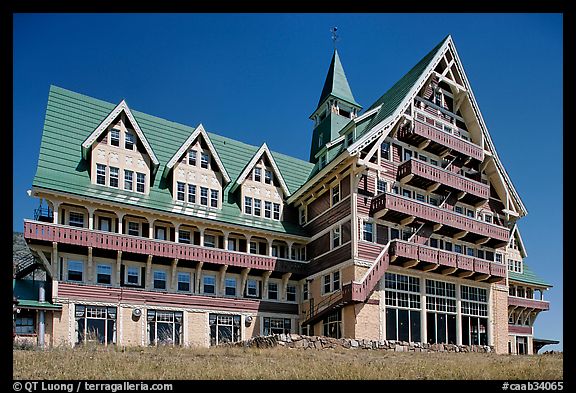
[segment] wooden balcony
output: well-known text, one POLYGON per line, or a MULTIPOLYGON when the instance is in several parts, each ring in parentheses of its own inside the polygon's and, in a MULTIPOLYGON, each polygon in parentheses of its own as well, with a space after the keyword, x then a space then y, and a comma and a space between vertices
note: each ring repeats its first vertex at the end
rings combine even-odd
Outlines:
POLYGON ((545 311, 549 310, 549 301, 544 301, 533 299, 517 297, 513 296, 508 296, 508 305, 516 307, 522 307, 536 310, 545 311))
MULTIPOLYGON (((475 273, 477 274, 467 276, 472 279, 482 278, 492 282, 499 281, 506 277, 506 270, 505 266, 494 262, 488 261, 465 255, 438 249, 410 242, 399 240, 393 240, 390 245, 389 252, 390 257, 394 259, 418 261, 418 264, 411 264, 411 267, 417 268, 430 269, 430 264, 435 264, 439 267, 458 268, 446 270, 451 274, 459 272, 457 271, 475 273)), ((447 271, 443 269, 439 271, 447 271)))
POLYGON ((400 222, 409 217, 414 217, 435 224, 436 228, 435 231, 442 230, 442 232, 437 232, 449 236, 454 236, 457 232, 461 240, 485 244, 490 246, 501 245, 508 242, 509 236, 509 229, 469 217, 444 209, 421 202, 395 194, 387 193, 382 193, 372 200, 370 214, 377 218, 385 216, 389 220, 400 222))
POLYGON ((422 146, 426 150, 436 154, 442 155, 448 152, 454 152, 469 157, 478 161, 482 162, 484 158, 484 153, 483 148, 469 141, 463 139, 438 128, 434 125, 425 123, 415 119, 412 127, 401 128, 398 132, 398 139, 405 141, 417 146, 422 146))
POLYGON ((475 204, 483 200, 489 199, 490 194, 490 190, 489 186, 428 163, 412 158, 399 166, 397 176, 398 180, 404 183, 411 184, 423 189, 438 185, 451 190, 459 192, 464 192, 462 201, 466 203, 475 204))
POLYGON ((160 240, 144 238, 127 235, 67 226, 63 225, 25 220, 24 225, 24 236, 27 241, 34 241, 55 242, 68 245, 90 247, 101 249, 148 255, 173 259, 185 260, 269 271, 304 273, 307 263, 267 256, 250 254, 239 252, 160 240))
POLYGON ((510 333, 517 334, 532 335, 533 331, 531 326, 508 325, 508 332, 510 333))

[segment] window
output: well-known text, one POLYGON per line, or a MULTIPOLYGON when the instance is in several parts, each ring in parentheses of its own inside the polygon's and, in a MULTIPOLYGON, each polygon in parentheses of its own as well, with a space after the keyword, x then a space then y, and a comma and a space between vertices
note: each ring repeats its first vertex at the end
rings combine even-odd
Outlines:
POLYGON ((419 154, 418 155, 419 160, 424 161, 422 162, 427 162, 428 160, 428 159, 425 155, 419 154))
POLYGON ((411 159, 412 157, 412 151, 405 149, 404 150, 404 160, 406 161, 411 159))
POLYGON ((216 345, 229 342, 236 342, 241 340, 241 315, 231 315, 209 314, 210 340, 211 345, 216 345))
POLYGON ((429 203, 434 206, 438 206, 438 199, 431 197, 429 197, 429 203))
POLYGON ((253 279, 248 279, 247 282, 246 296, 251 297, 259 297, 258 290, 259 289, 257 280, 253 279))
POLYGON ((182 201, 186 200, 185 199, 185 184, 181 182, 177 182, 177 200, 182 201))
POLYGON ((381 194, 386 192, 387 185, 386 181, 385 181, 381 179, 377 179, 377 184, 376 186, 377 194, 381 194))
POLYGON ((405 197, 410 198, 412 198, 412 192, 411 190, 403 189, 402 191, 402 195, 405 197))
POLYGON ((133 171, 128 170, 124 170, 124 189, 127 190, 132 191, 133 189, 133 171))
POLYGON ((363 240, 370 242, 374 241, 373 240, 373 223, 369 222, 364 222, 363 229, 363 240))
POLYGON ((501 253, 496 253, 495 256, 495 262, 499 263, 503 263, 503 257, 501 253))
POLYGON ((302 291, 303 296, 303 300, 308 300, 309 290, 309 285, 307 281, 306 280, 303 284, 303 293, 302 291))
POLYGON ((455 206, 454 211, 459 214, 463 214, 463 208, 460 206, 455 206))
POLYGON ((268 299, 275 300, 279 299, 278 298, 278 284, 273 282, 269 282, 271 283, 268 283, 268 299))
POLYGON ((485 250, 477 250, 477 257, 481 259, 484 259, 485 256, 484 251, 485 250))
POLYGON ((116 129, 112 129, 110 132, 110 141, 112 146, 119 146, 120 142, 120 130, 116 129))
POLYGON ((107 264, 98 264, 97 267, 97 283, 102 284, 111 284, 111 276, 112 270, 111 265, 107 264))
POLYGON ((189 244, 191 243, 191 235, 190 231, 183 230, 179 230, 178 238, 178 242, 180 243, 189 244))
POLYGON ((125 148, 129 150, 134 150, 135 140, 135 135, 129 132, 126 132, 125 135, 125 148))
POLYGON ((261 200, 259 199, 254 199, 254 215, 256 216, 260 216, 261 214, 261 200))
POLYGON ((257 182, 261 182, 261 168, 259 167, 255 167, 254 169, 253 176, 254 174, 253 180, 257 182))
POLYGON ((487 345, 488 341, 488 314, 487 293, 486 289, 462 285, 460 286, 461 294, 462 345, 487 345))
POLYGON ((145 191, 145 183, 146 175, 143 173, 137 173, 137 184, 136 191, 142 193, 146 192, 145 191))
POLYGON ((471 256, 473 257, 474 255, 474 249, 470 247, 466 247, 466 255, 471 256))
POLYGON ((236 251, 236 239, 232 239, 230 238, 228 239, 227 250, 232 251, 236 251))
POLYGON ((277 245, 273 245, 271 248, 271 256, 276 257, 278 257, 278 247, 277 245))
POLYGON ((230 296, 236 296, 236 279, 234 278, 226 278, 225 281, 225 295, 230 296))
POLYGON ((219 195, 219 190, 211 190, 211 201, 210 199, 211 206, 216 208, 218 207, 219 195))
POLYGON ((179 272, 177 275, 177 290, 179 291, 186 292, 190 292, 190 288, 191 290, 190 284, 191 280, 190 273, 184 272, 179 272))
POLYGON ((323 277, 323 293, 326 294, 331 292, 331 275, 329 274, 324 276, 323 277))
POLYGON ((128 266, 126 269, 126 284, 133 285, 140 285, 140 268, 135 266, 128 266))
POLYGON ((264 336, 276 334, 286 334, 291 332, 291 320, 286 318, 273 318, 263 317, 263 334, 264 336))
POLYGON ((306 207, 304 206, 299 209, 299 221, 301 225, 305 224, 306 222, 306 207))
POLYGON ((245 205, 244 210, 245 214, 252 214, 252 198, 250 197, 245 197, 245 202, 244 207, 245 205))
POLYGON ((336 291, 340 289, 340 273, 341 272, 337 271, 333 273, 332 274, 332 279, 333 291, 336 291))
POLYGON ((255 241, 251 241, 249 247, 249 253, 253 254, 257 254, 257 243, 255 241))
POLYGON ((421 342, 420 331, 421 327, 420 282, 420 278, 386 272, 384 277, 385 285, 385 299, 386 339, 391 340, 397 340, 413 342, 421 342))
POLYGON ((332 188, 332 206, 333 206, 340 201, 340 184, 338 184, 332 188))
POLYGON ((332 242, 333 248, 335 248, 341 245, 341 228, 342 227, 338 226, 332 229, 332 242))
POLYGON ((118 184, 119 168, 114 167, 110 167, 110 179, 109 183, 110 187, 113 187, 118 188, 118 184))
POLYGON ((188 154, 188 164, 192 166, 196 166, 197 154, 198 153, 194 150, 190 150, 188 154))
POLYGON ((137 222, 130 222, 132 221, 128 222, 128 235, 137 236, 141 235, 140 234, 140 224, 137 222))
POLYGON ((456 284, 426 279, 427 331, 427 335, 428 343, 443 343, 456 344, 456 313, 457 309, 456 296, 456 284))
POLYGON ((107 231, 108 233, 111 229, 111 219, 108 217, 99 217, 99 225, 98 229, 102 231, 107 231))
POLYGON ((215 276, 211 275, 204 275, 203 278, 203 293, 208 294, 215 294, 215 283, 216 281, 215 276))
POLYGON ((166 289, 166 272, 164 271, 157 270, 153 272, 153 288, 156 289, 166 289))
POLYGON ((462 246, 459 244, 454 244, 454 252, 459 253, 463 253, 462 250, 462 246))
POLYGON ((323 280, 322 293, 323 295, 336 291, 340 289, 340 274, 339 270, 331 273, 324 276, 323 275, 323 280))
POLYGON ((68 263, 68 275, 67 279, 70 281, 83 281, 83 263, 84 262, 80 261, 69 260, 68 263))
POLYGON ((326 160, 326 154, 322 154, 319 159, 319 168, 324 168, 322 167, 326 166, 327 161, 326 160))
POLYGON ((216 239, 214 235, 206 234, 204 237, 204 246, 206 247, 215 248, 216 246, 216 239))
POLYGON ((274 217, 273 215, 274 220, 280 220, 280 205, 276 203, 274 203, 273 205, 273 209, 274 217))
POLYGON ((467 216, 473 218, 475 218, 475 211, 471 209, 467 209, 467 216))
POLYGON ((191 203, 196 203, 196 185, 192 184, 188 184, 188 202, 191 203))
POLYGON ((488 214, 484 214, 484 221, 490 223, 492 223, 492 215, 488 214))
POLYGON ((183 319, 183 312, 179 311, 147 310, 147 315, 149 342, 150 345, 157 345, 161 344, 166 345, 180 345, 181 343, 183 319))
POLYGON ((264 202, 265 206, 265 210, 264 208, 265 216, 267 218, 271 218, 272 210, 272 203, 268 201, 266 201, 264 202))
POLYGON ((435 166, 439 166, 439 165, 438 161, 434 159, 430 159, 430 163, 435 166))
POLYGON ((388 160, 390 160, 390 143, 388 142, 383 142, 381 146, 381 158, 388 160))
POLYGON ((265 183, 268 184, 272 184, 273 180, 273 176, 272 171, 268 170, 265 170, 265 183))
POLYGON ((34 334, 36 333, 35 328, 35 311, 29 310, 21 310, 19 314, 16 314, 15 323, 15 333, 19 335, 23 335, 34 334))
POLYGON ((201 205, 208 206, 208 188, 204 187, 200 187, 201 191, 200 200, 201 205))
POLYGON ((82 228, 84 225, 84 216, 82 213, 74 212, 71 211, 69 214, 69 225, 71 226, 78 227, 82 228))
POLYGON ((202 152, 201 155, 201 168, 208 169, 210 160, 209 154, 202 152))
POLYGON ((97 167, 96 174, 96 180, 97 184, 104 185, 106 185, 106 166, 101 164, 97 164, 96 167, 97 167))
POLYGON ((522 273, 522 262, 520 261, 513 260, 509 259, 508 262, 508 270, 512 272, 522 273))
POLYGON ((346 141, 345 139, 346 147, 347 147, 352 145, 354 137, 352 132, 351 132, 347 134, 346 135, 346 141))
POLYGON ((423 194, 417 193, 416 194, 416 200, 421 202, 425 202, 425 196, 423 194))
POLYGON ((98 342, 102 344, 111 344, 116 342, 116 321, 117 311, 116 307, 104 307, 85 305, 75 305, 75 317, 77 329, 76 343, 84 343, 88 341, 98 342))
POLYGON ((286 300, 289 301, 296 301, 296 287, 297 286, 288 284, 286 288, 286 300))
POLYGON ((342 334, 341 329, 341 309, 338 309, 337 311, 323 319, 323 335, 327 337, 340 338, 342 334))

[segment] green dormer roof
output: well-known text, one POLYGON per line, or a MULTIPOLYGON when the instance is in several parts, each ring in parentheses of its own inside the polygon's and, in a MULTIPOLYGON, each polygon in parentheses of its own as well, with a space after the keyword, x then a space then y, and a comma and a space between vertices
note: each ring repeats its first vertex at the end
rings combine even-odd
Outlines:
POLYGON ((548 283, 539 277, 531 270, 527 264, 523 262, 522 274, 520 273, 509 271, 508 274, 509 281, 513 282, 517 282, 537 285, 547 287, 552 287, 552 285, 548 283))
POLYGON ((346 77, 344 70, 339 57, 337 50, 335 49, 324 85, 317 107, 318 107, 330 96, 335 97, 351 104, 361 109, 361 105, 357 103, 354 98, 346 77))

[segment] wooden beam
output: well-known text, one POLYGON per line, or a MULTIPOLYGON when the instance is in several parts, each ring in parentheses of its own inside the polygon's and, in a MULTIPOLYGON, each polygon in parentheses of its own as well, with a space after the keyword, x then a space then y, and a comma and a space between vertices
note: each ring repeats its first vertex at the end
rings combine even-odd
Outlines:
POLYGON ((441 265, 432 263, 424 266, 422 270, 425 272, 432 271, 438 268, 441 265))
POLYGON ((390 263, 395 262, 398 257, 397 255, 392 255, 390 258, 390 263))
POLYGON ((457 270, 457 268, 455 267, 450 267, 443 269, 440 273, 444 275, 450 275, 456 272, 457 270))
POLYGON ((417 217, 413 216, 411 216, 406 218, 400 221, 401 225, 408 225, 412 223, 415 219, 417 217))
POLYGON ((417 265, 420 262, 417 260, 410 260, 403 263, 402 266, 406 268, 411 268, 417 265))
POLYGON ((475 242, 476 245, 482 245, 489 241, 490 238, 488 237, 484 237, 476 241, 475 242))
POLYGON ((374 219, 378 219, 382 217, 387 213, 388 209, 386 208, 374 213, 374 219))
POLYGON ((431 142, 431 140, 427 139, 425 141, 421 142, 418 146, 419 149, 425 149, 431 142))
POLYGON ((481 274, 474 278, 475 281, 483 281, 489 278, 491 276, 487 274, 481 274))
POLYGON ((453 236, 454 239, 460 239, 466 236, 469 232, 467 231, 461 231, 459 232, 454 235, 453 236))
POLYGON ((461 200, 463 198, 467 195, 467 192, 465 191, 460 191, 457 195, 457 200, 461 200))
POLYGON ((196 277, 195 278, 195 293, 201 293, 200 288, 201 275, 204 262, 200 261, 199 261, 196 266, 195 273, 196 277))
POLYGON ((403 184, 404 184, 410 181, 414 176, 414 174, 409 174, 400 179, 400 183, 403 184))
POLYGON ((462 278, 466 278, 469 277, 475 273, 472 271, 463 271, 465 272, 460 272, 458 275, 458 277, 462 278))
POLYGON ((433 184, 426 189, 428 193, 429 192, 433 192, 439 188, 441 184, 442 183, 437 182, 433 184))
POLYGON ((443 224, 439 223, 435 223, 437 224, 434 224, 433 228, 433 232, 437 232, 439 230, 443 227, 443 224))

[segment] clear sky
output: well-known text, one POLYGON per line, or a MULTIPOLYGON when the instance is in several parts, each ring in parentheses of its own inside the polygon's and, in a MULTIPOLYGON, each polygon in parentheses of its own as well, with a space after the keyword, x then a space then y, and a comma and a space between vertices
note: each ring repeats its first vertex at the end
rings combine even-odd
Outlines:
POLYGON ((39 201, 27 196, 35 173, 49 89, 51 84, 114 103, 126 99, 130 108, 194 127, 201 122, 208 131, 256 145, 266 142, 272 150, 308 160, 313 122, 307 118, 316 107, 333 51, 329 28, 337 25, 340 38, 337 44, 341 60, 356 101, 367 108, 447 35, 451 34, 500 158, 529 212, 519 225, 528 253, 526 261, 537 274, 555 287, 544 295, 551 303, 551 310, 540 314, 535 325, 536 337, 560 340, 562 344, 544 349, 562 349, 563 178, 562 155, 563 60, 562 15, 555 14, 42 14, 19 14, 14 17, 14 89, 13 93, 14 139, 13 230, 22 231, 24 218, 32 218, 39 201))

